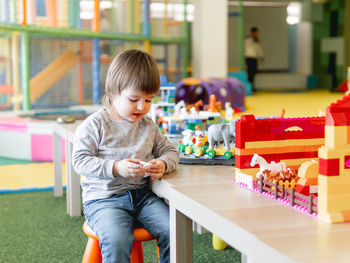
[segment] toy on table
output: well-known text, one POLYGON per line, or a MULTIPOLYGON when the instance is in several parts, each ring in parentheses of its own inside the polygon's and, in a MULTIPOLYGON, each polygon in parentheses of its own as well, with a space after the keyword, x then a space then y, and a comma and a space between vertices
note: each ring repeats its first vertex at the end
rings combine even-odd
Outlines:
POLYGON ((216 99, 215 95, 211 95, 210 98, 209 107, 207 111, 210 112, 219 112, 218 107, 216 100, 216 99))
POLYGON ((187 164, 205 164, 210 165, 214 164, 227 165, 234 165, 234 154, 235 156, 234 148, 231 148, 232 137, 234 139, 234 123, 227 124, 214 124, 209 127, 208 132, 200 130, 200 126, 196 126, 195 137, 192 130, 187 130, 183 132, 184 138, 179 142, 178 146, 178 150, 180 153, 180 163, 187 164), (224 139, 225 143, 224 147, 218 144, 224 139), (217 147, 214 147, 214 142, 215 142, 217 147))
POLYGON ((269 164, 265 159, 257 154, 254 154, 251 161, 250 166, 253 167, 258 164, 260 166, 260 170, 255 177, 260 178, 260 176, 262 176, 266 175, 265 171, 267 170, 268 171, 271 173, 276 174, 280 173, 282 171, 286 171, 286 166, 284 162, 281 162, 277 163, 273 161, 269 164))
POLYGON ((208 132, 209 149, 213 149, 214 143, 218 145, 220 141, 224 141, 224 146, 226 150, 228 150, 232 147, 230 147, 230 142, 233 142, 235 137, 235 127, 233 122, 229 123, 231 124, 214 124, 209 127, 208 132))
POLYGON ((301 164, 301 165, 298 170, 298 175, 299 179, 295 188, 296 192, 306 195, 314 194, 312 195, 318 195, 318 181, 319 163, 314 160, 310 160, 312 161, 307 161, 301 164))
POLYGON ((232 121, 233 116, 234 112, 234 111, 232 107, 230 102, 226 102, 225 105, 225 116, 226 120, 231 121, 232 121))
POLYGON ((184 131, 183 130, 182 135, 184 135, 184 138, 182 139, 182 143, 186 145, 193 145, 193 141, 192 140, 194 132, 192 130, 188 129, 184 131))
POLYGON ((174 107, 175 111, 173 115, 163 116, 161 123, 162 130, 164 133, 181 135, 182 131, 189 129, 193 130, 196 125, 200 125, 202 130, 206 130, 209 125, 214 124, 220 123, 221 118, 221 114, 218 112, 213 113, 204 111, 199 111, 196 109, 200 109, 201 102, 193 104, 191 108, 187 107, 184 101, 179 101, 174 107))

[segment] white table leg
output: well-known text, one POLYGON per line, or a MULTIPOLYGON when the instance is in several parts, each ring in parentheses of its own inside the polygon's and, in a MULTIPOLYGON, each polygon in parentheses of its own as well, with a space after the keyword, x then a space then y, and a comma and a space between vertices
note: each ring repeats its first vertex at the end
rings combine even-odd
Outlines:
POLYGON ((169 205, 170 213, 170 263, 191 263, 193 258, 193 241, 192 224, 192 220, 187 217, 180 212, 173 206, 171 200, 169 205))
POLYGON ((76 174, 73 168, 71 163, 72 149, 73 144, 66 141, 66 160, 67 182, 67 213, 71 216, 81 216, 81 205, 80 180, 80 175, 76 174))
POLYGON ((53 147, 54 151, 53 154, 54 174, 54 196, 57 197, 61 197, 63 196, 62 183, 62 152, 61 148, 62 146, 61 139, 62 141, 61 136, 57 135, 54 131, 53 134, 53 147))
POLYGON ((250 257, 249 259, 248 256, 242 253, 241 254, 241 263, 253 263, 253 262, 250 257))

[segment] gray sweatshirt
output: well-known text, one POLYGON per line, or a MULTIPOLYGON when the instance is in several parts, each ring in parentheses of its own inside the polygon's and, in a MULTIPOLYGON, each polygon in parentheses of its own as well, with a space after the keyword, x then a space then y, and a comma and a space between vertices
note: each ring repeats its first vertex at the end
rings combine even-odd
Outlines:
POLYGON ((162 159, 167 165, 166 173, 176 169, 179 159, 179 155, 175 147, 170 143, 151 119, 144 117, 136 122, 130 122, 126 120, 111 120, 106 113, 104 108, 91 115, 77 128, 74 139, 72 159, 72 164, 76 172, 82 176, 82 181, 81 179, 83 203, 90 200, 107 198, 115 194, 119 194, 129 190, 141 188, 147 184, 149 179, 142 177, 131 177, 113 176, 112 171, 113 165, 115 161, 132 158, 140 159, 146 162, 155 159, 162 159))

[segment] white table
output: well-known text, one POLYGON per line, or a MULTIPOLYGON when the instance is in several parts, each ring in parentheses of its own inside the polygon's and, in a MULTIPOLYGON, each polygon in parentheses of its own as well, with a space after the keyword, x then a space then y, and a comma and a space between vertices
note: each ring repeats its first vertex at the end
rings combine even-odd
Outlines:
POLYGON ((160 181, 153 182, 153 190, 168 199, 170 204, 171 250, 171 262, 192 262, 192 240, 191 221, 193 220, 207 229, 241 252, 245 256, 243 261, 256 262, 276 262, 280 263, 297 262, 337 263, 344 262, 350 262, 350 223, 332 224, 324 223, 316 218, 302 213, 290 207, 285 206, 276 201, 232 183, 234 168, 219 166, 182 166, 175 172, 167 175, 160 181))
MULTIPOLYGON (((185 263, 192 262, 192 220, 203 226, 245 255, 243 259, 250 262, 276 262, 280 263, 297 262, 337 263, 350 262, 350 223, 334 224, 328 224, 308 215, 302 213, 259 194, 243 188, 232 183, 234 168, 226 166, 202 166, 180 165, 178 170, 167 175, 152 184, 153 191, 169 201, 170 215, 171 262, 185 263)), ((54 125, 55 196, 62 196, 61 171, 61 138, 66 138, 67 176, 67 213, 73 216, 81 216, 80 178, 73 170, 70 163, 71 155, 71 148, 74 132, 79 122, 71 124, 54 125)))
POLYGON ((66 140, 65 141, 66 172, 67 181, 66 188, 67 213, 71 216, 81 216, 81 204, 80 181, 80 177, 74 170, 71 163, 72 146, 74 137, 74 133, 81 121, 76 121, 71 124, 62 124, 54 123, 52 127, 53 131, 54 165, 54 177, 55 175, 54 183, 54 196, 63 196, 62 183, 62 139, 66 140))

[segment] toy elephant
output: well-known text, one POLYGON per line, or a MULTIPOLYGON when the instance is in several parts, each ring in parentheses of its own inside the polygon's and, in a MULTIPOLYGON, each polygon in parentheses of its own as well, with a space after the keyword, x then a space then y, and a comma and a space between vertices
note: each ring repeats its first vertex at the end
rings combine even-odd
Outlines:
POLYGON ((221 141, 224 141, 224 146, 226 150, 228 150, 232 147, 230 147, 230 142, 234 141, 235 135, 235 124, 236 123, 232 122, 228 124, 214 124, 209 127, 208 132, 208 136, 209 148, 207 149, 213 149, 214 143, 218 146, 221 141))

